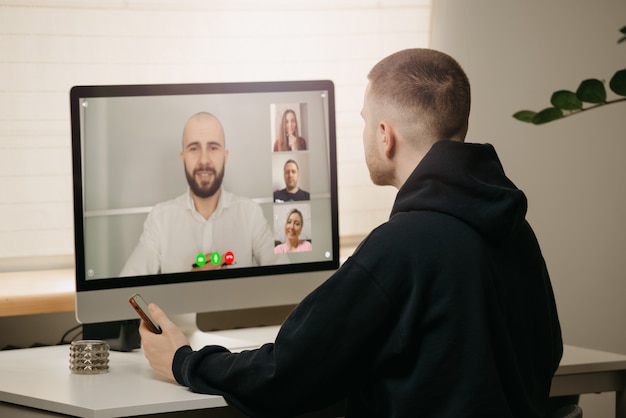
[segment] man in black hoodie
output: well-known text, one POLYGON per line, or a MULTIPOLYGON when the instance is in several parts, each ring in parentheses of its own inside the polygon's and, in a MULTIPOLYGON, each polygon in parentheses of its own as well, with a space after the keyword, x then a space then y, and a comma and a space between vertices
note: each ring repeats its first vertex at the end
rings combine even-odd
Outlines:
POLYGON ((275 342, 254 350, 234 354, 220 346, 208 346, 194 353, 181 333, 155 304, 149 309, 163 329, 163 335, 150 334, 143 324, 141 330, 146 358, 157 372, 195 391, 222 395, 230 403, 251 416, 292 417, 346 399, 346 417, 419 417, 544 418, 551 381, 562 354, 562 340, 551 284, 537 240, 525 218, 527 203, 524 194, 506 176, 492 146, 464 143, 470 108, 470 87, 465 73, 453 58, 431 49, 414 49, 397 52, 379 62, 370 72, 362 113, 365 124, 363 135, 366 161, 373 183, 399 188, 389 221, 372 231, 337 272, 299 304, 283 324, 275 342))

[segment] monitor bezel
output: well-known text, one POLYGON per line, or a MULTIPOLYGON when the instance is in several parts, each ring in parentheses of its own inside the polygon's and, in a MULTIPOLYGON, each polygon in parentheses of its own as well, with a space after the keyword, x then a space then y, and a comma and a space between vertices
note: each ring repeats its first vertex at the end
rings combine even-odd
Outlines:
MULTIPOLYGON (((284 280, 286 276, 300 276, 310 278, 313 287, 321 283, 319 271, 327 276, 339 267, 339 242, 336 137, 335 104, 334 83, 329 80, 297 80, 291 81, 236 82, 222 83, 145 84, 123 85, 90 85, 74 86, 70 91, 74 210, 75 270, 75 279, 77 298, 79 293, 110 290, 116 293, 126 294, 133 291, 149 291, 151 286, 171 287, 185 285, 192 290, 197 288, 193 285, 208 281, 221 282, 220 286, 232 281, 232 286, 241 285, 248 286, 262 292, 259 286, 265 281, 269 287, 276 286, 289 286, 289 282, 284 280), (87 278, 85 272, 84 219, 82 144, 80 118, 80 101, 86 98, 99 97, 162 96, 251 93, 294 92, 299 91, 325 91, 328 95, 328 147, 330 190, 332 253, 331 259, 327 261, 261 266, 220 270, 206 273, 188 272, 144 276, 116 277, 95 280, 87 278)), ((297 297, 284 299, 291 303, 304 296, 296 290, 297 297)), ((270 297, 270 304, 282 302, 270 297)), ((77 299, 77 316, 80 321, 79 304, 77 299)), ((260 302, 257 306, 267 306, 269 302, 260 302)), ((95 294, 91 294, 88 299, 93 303, 95 294)), ((242 305, 255 305, 253 300, 242 305)), ((304 286, 309 292, 312 286, 304 286)), ((128 317, 127 311, 122 317, 128 317)))

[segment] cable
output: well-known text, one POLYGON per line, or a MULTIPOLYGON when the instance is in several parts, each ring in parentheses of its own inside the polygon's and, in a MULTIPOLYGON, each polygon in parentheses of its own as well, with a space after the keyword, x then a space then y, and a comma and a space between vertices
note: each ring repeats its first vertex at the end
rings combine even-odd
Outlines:
POLYGON ((71 343, 78 335, 82 334, 82 324, 77 324, 79 325, 74 326, 64 333, 57 345, 62 345, 71 343), (72 332, 78 329, 81 328, 80 332, 76 333, 72 337, 69 341, 66 341, 66 337, 72 332))

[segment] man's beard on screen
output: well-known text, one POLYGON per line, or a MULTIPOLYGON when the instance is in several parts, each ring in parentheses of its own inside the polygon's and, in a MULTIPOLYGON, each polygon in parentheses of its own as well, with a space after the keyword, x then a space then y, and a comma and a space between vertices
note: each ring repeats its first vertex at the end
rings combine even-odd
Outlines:
POLYGON ((218 172, 215 168, 207 166, 200 166, 194 169, 192 173, 189 173, 185 164, 185 175, 190 188, 193 194, 201 198, 208 198, 213 196, 221 187, 224 176, 225 168, 218 172), (196 174, 200 171, 205 171, 213 174, 213 181, 209 184, 205 182, 202 184, 196 180, 196 174))

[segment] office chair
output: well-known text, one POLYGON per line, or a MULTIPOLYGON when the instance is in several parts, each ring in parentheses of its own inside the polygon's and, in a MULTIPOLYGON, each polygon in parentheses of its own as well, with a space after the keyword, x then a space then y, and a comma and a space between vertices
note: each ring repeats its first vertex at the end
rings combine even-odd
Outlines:
POLYGON ((549 418, 583 418, 583 412, 579 405, 574 404, 570 404, 562 407, 555 411, 549 418))

